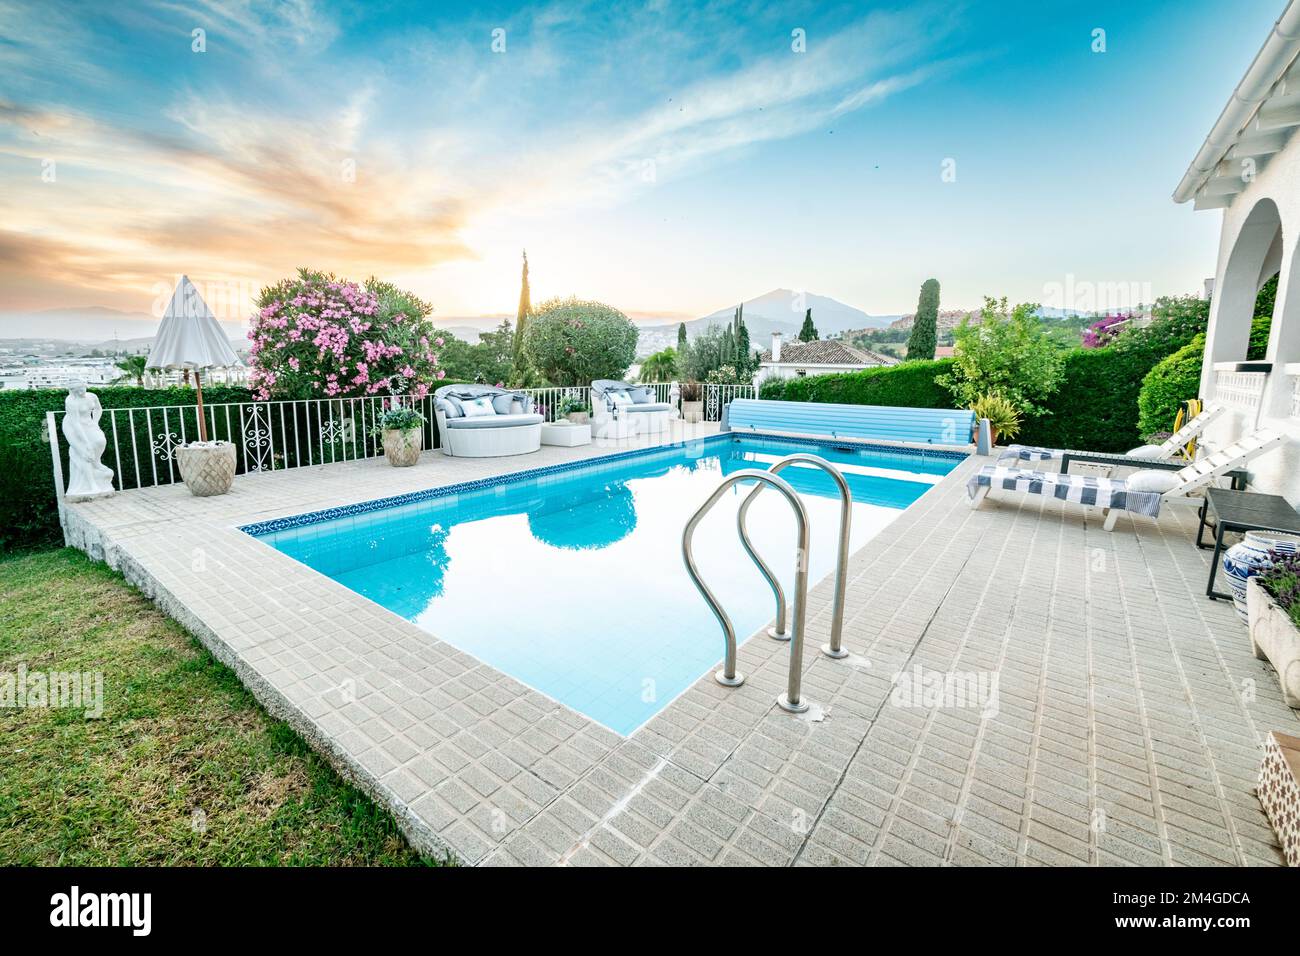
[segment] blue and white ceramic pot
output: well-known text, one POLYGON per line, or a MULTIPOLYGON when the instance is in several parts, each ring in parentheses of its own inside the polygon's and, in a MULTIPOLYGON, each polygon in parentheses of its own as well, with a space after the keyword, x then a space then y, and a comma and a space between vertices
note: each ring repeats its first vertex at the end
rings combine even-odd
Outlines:
POLYGON ((1244 622, 1248 621, 1246 587, 1248 578, 1269 568, 1273 564, 1269 553, 1295 554, 1300 543, 1300 538, 1260 531, 1248 531, 1244 539, 1227 550, 1223 556, 1222 569, 1227 579, 1237 613, 1244 622))

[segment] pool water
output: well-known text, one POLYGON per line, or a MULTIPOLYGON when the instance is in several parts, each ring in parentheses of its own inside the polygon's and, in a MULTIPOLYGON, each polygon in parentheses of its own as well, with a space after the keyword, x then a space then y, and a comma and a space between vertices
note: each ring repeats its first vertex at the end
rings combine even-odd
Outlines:
MULTIPOLYGON (((432 498, 261 533, 259 539, 478 658, 623 735, 632 732, 722 660, 722 631, 687 574, 681 558, 681 534, 686 521, 726 476, 744 468, 763 468, 796 451, 816 453, 842 468, 854 496, 851 545, 856 550, 958 464, 959 456, 888 449, 847 449, 776 439, 722 436, 432 498)), ((694 551, 702 575, 728 611, 741 641, 771 621, 775 612, 771 591, 742 549, 734 527, 736 509, 753 484, 734 486, 697 528, 694 551)), ((833 480, 819 469, 798 465, 781 472, 804 499, 811 523, 810 586, 834 570, 840 502, 833 480)), ((748 523, 751 538, 793 600, 795 520, 787 502, 770 489, 751 506, 748 523)))

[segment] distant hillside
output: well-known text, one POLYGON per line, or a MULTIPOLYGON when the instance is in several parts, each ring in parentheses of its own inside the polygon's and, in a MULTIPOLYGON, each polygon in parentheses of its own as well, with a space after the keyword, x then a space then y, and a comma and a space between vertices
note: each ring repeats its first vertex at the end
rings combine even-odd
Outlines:
MULTIPOLYGON (((803 322, 805 308, 811 308, 814 322, 823 338, 853 329, 887 327, 895 316, 874 316, 829 297, 785 289, 776 289, 744 302, 745 323, 755 348, 762 347, 774 332, 780 332, 788 338, 795 336, 803 322)), ((678 323, 642 326, 637 355, 643 356, 676 344, 678 323)), ((685 322, 688 337, 694 337, 712 325, 730 322, 736 306, 731 304, 708 315, 685 322)))
MULTIPOLYGON (((978 321, 981 310, 976 310, 942 310, 938 313, 936 321, 936 330, 940 332, 951 330, 961 323, 969 315, 972 321, 978 321)), ((915 314, 907 314, 892 322, 889 327, 893 329, 909 329, 914 325, 915 314)))
MULTIPOLYGON (((152 339, 162 319, 143 312, 127 312, 99 306, 43 310, 34 312, 0 312, 0 338, 46 339, 85 343, 100 343, 112 339, 115 333, 119 340, 152 339)), ((232 339, 244 339, 245 328, 240 322, 221 322, 223 328, 232 339)))
MULTIPOLYGON (((979 321, 982 309, 958 310, 941 310, 937 315, 936 329, 941 332, 955 328, 965 317, 970 316, 972 322, 979 321)), ((1073 310, 1065 310, 1057 308, 1039 308, 1036 313, 1041 319, 1056 320, 1086 316, 1091 314, 1073 310)), ((914 322, 915 314, 907 314, 890 323, 889 329, 910 329, 914 322)))

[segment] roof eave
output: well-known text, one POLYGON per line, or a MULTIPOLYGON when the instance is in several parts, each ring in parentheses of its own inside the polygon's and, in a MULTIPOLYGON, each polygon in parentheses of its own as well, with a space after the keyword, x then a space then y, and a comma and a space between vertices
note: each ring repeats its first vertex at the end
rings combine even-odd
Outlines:
POLYGON ((1272 93, 1277 83, 1300 52, 1300 0, 1290 0, 1246 73, 1235 89, 1208 136, 1187 170, 1173 195, 1174 201, 1180 203, 1193 199, 1218 166, 1241 132, 1254 118, 1260 106, 1272 93))

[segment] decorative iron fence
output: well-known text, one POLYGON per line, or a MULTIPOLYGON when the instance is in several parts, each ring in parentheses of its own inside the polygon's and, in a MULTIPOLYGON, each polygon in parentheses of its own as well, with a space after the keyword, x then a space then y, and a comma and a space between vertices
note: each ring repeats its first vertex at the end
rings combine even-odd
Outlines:
MULTIPOLYGON (((364 398, 205 404, 203 411, 209 439, 228 441, 236 445, 237 473, 254 473, 378 457, 383 454, 382 438, 372 432, 384 408, 399 405, 415 408, 425 416, 424 439, 427 449, 438 445, 431 398, 373 396, 364 398)), ((174 483, 180 480, 175 454, 177 447, 198 438, 197 405, 105 408, 99 424, 108 442, 103 462, 114 470, 114 487, 119 490, 174 483)), ((58 427, 65 412, 49 411, 46 422, 57 476, 66 474, 67 450, 58 427)))
MULTIPOLYGON (((416 408, 427 419, 423 431, 425 448, 439 447, 432 397, 375 396, 362 398, 204 404, 204 417, 209 439, 228 441, 236 445, 237 474, 273 471, 377 457, 383 455, 382 438, 373 431, 384 408, 399 405, 416 408)), ((120 491, 181 481, 175 454, 177 447, 198 438, 197 405, 170 405, 104 409, 100 423, 107 445, 103 460, 114 472, 113 486, 120 491)), ((546 421, 555 421, 559 402, 566 395, 590 404, 590 387, 550 387, 518 390, 530 394, 546 421)), ((60 499, 68 466, 67 448, 59 427, 65 411, 49 411, 46 421, 60 499)), ((671 395, 671 383, 650 383, 658 400, 668 402, 671 395)))
POLYGON ((705 384, 704 420, 711 422, 721 421, 722 411, 731 401, 737 398, 757 398, 757 388, 751 384, 705 384))

